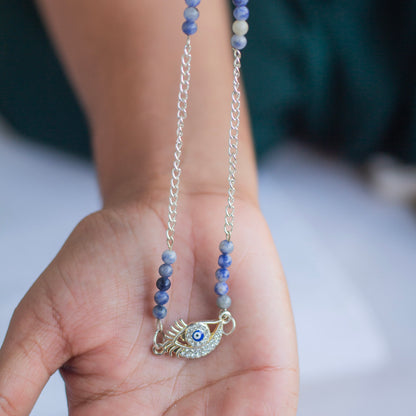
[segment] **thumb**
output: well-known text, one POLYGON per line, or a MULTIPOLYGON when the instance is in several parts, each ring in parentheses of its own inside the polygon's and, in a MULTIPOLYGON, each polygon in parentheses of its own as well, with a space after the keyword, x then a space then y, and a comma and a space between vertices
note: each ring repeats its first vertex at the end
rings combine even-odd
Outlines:
POLYGON ((49 299, 39 279, 26 295, 16 309, 14 313, 5 339, 0 351, 0 416, 23 416, 29 414, 42 390, 51 375, 67 361, 70 357, 69 351, 61 329, 59 315, 49 299))

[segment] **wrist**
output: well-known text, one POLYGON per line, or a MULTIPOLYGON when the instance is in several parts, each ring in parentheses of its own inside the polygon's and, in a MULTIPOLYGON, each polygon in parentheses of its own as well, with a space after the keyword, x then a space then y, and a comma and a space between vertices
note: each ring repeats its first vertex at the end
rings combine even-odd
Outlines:
MULTIPOLYGON (((153 205, 160 203, 166 204, 168 200, 169 196, 171 181, 171 173, 169 170, 168 174, 158 174, 144 181, 142 177, 123 178, 120 182, 113 182, 113 185, 101 190, 103 201, 103 208, 109 208, 119 206, 131 203, 134 204, 146 201, 146 204, 153 205)), ((179 190, 180 194, 179 199, 181 200, 189 197, 206 196, 210 195, 216 198, 222 198, 222 203, 225 205, 228 198, 228 183, 225 171, 224 179, 221 184, 210 182, 200 183, 187 179, 185 175, 181 176, 179 190)), ((247 202, 256 207, 259 205, 257 192, 257 188, 245 186, 242 182, 240 175, 237 177, 235 198, 242 201, 247 202)))
MULTIPOLYGON (((105 134, 95 135, 95 157, 102 196, 105 206, 121 203, 127 200, 138 200, 147 195, 162 195, 165 201, 168 196, 170 186, 175 150, 175 136, 170 140, 166 140, 167 134, 159 132, 158 137, 153 137, 151 132, 142 134, 146 140, 129 133, 112 133, 111 129, 105 128, 105 134), (105 144, 116 142, 112 137, 123 137, 118 143, 117 149, 105 144)), ((228 141, 226 136, 219 140, 220 134, 218 127, 201 129, 199 133, 192 133, 198 130, 191 127, 185 133, 183 150, 181 162, 180 193, 185 194, 226 194, 228 189, 228 141), (213 141, 210 137, 216 137, 213 141)), ((237 191, 236 197, 247 200, 257 204, 257 178, 255 161, 250 130, 242 124, 238 161, 237 181, 236 185, 237 191)), ((136 131, 140 129, 130 129, 136 131)))

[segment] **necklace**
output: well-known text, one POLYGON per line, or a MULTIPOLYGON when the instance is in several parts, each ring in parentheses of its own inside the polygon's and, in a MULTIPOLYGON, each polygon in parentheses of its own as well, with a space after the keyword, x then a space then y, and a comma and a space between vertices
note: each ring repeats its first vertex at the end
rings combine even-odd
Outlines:
POLYGON ((233 79, 231 117, 228 142, 228 187, 224 226, 225 238, 219 245, 220 255, 218 261, 219 267, 215 274, 217 281, 215 285, 215 292, 218 296, 216 305, 220 308, 218 318, 213 320, 199 321, 187 324, 181 319, 175 322, 165 334, 162 321, 166 317, 167 311, 165 306, 169 300, 169 296, 167 292, 171 286, 170 278, 173 272, 173 265, 176 260, 176 254, 173 249, 179 194, 184 122, 187 116, 187 107, 191 73, 191 35, 195 34, 197 30, 196 20, 200 17, 198 7, 200 0, 185 0, 187 6, 184 12, 185 21, 182 26, 182 30, 187 37, 181 61, 181 72, 178 99, 176 142, 170 187, 168 218, 166 235, 167 239, 167 249, 162 254, 163 263, 159 268, 159 278, 156 283, 158 290, 154 297, 156 305, 153 309, 153 314, 157 321, 152 350, 154 354, 159 355, 169 354, 171 356, 193 359, 205 356, 214 350, 219 344, 223 335, 229 336, 235 329, 237 323, 228 309, 231 305, 231 299, 227 294, 229 289, 227 284, 230 274, 228 269, 232 262, 230 255, 234 248, 231 238, 234 225, 234 203, 236 188, 237 158, 239 139, 240 109, 240 83, 241 51, 247 44, 246 35, 248 31, 248 25, 246 21, 250 15, 247 6, 248 0, 233 0, 234 8, 233 15, 235 19, 232 28, 231 44, 233 53, 233 79))

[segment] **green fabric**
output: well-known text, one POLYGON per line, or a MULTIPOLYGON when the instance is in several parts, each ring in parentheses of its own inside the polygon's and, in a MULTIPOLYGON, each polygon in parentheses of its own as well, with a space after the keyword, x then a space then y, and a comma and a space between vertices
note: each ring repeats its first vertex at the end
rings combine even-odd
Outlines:
POLYGON ((61 67, 44 30, 32 0, 0 0, 0 113, 13 127, 28 137, 58 148, 88 157, 90 153, 89 138, 87 124, 74 95, 64 75, 61 67))
MULTIPOLYGON (((289 136, 296 136, 310 143, 354 161, 364 161, 371 153, 379 151, 390 152, 409 162, 416 162, 416 0, 401 2, 394 0, 253 0, 249 3, 250 11, 248 45, 243 52, 243 71, 249 102, 258 153, 262 154, 272 145, 289 136)), ((55 146, 85 155, 90 155, 87 125, 50 44, 31 0, 0 0, 0 112, 17 129, 27 135, 55 146)))
POLYGON ((260 152, 274 142, 289 134, 298 136, 327 150, 335 152, 355 161, 361 161, 375 151, 388 151, 408 161, 416 162, 416 1, 399 2, 395 0, 267 0, 250 2, 250 21, 249 42, 244 54, 245 66, 244 72, 257 145, 260 152))

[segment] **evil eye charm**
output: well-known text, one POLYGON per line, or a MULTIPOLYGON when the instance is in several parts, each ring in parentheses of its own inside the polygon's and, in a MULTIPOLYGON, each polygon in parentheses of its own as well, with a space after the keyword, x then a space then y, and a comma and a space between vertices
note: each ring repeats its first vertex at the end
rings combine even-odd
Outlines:
POLYGON ((195 323, 190 325, 189 325, 185 331, 185 339, 188 344, 194 347, 199 347, 206 344, 209 340, 210 335, 210 331, 207 325, 203 323, 195 323))
POLYGON ((204 333, 202 331, 198 330, 196 330, 192 335, 192 339, 197 342, 199 342, 203 340, 204 338, 204 333))
POLYGON ((235 322, 231 315, 227 310, 220 314, 219 320, 196 322, 188 325, 181 319, 175 322, 166 333, 161 352, 157 354, 164 354, 175 355, 178 357, 194 359, 205 356, 215 349, 220 342, 223 335, 228 335, 235 329, 235 322), (232 330, 228 332, 223 331, 226 324, 232 323, 232 330))

